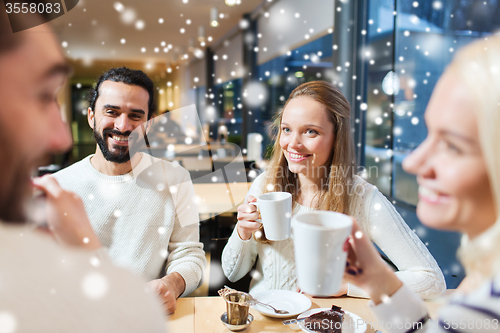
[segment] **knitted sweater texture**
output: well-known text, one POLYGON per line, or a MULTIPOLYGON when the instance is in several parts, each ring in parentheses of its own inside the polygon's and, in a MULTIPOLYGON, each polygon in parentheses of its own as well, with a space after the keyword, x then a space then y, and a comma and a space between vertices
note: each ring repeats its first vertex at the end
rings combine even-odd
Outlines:
POLYGON ((97 171, 92 165, 90 160, 93 154, 53 175, 62 187, 79 195, 84 202, 86 211, 93 227, 103 246, 108 249, 109 255, 114 264, 126 268, 148 280, 159 278, 176 271, 184 278, 186 285, 184 296, 195 290, 201 283, 206 262, 203 246, 199 241, 199 218, 196 205, 193 200, 195 196, 193 186, 188 172, 178 164, 158 159, 143 153, 142 158, 130 173, 117 176, 108 176, 97 171))
MULTIPOLYGON (((349 211, 372 240, 398 268, 397 275, 404 284, 423 298, 432 298, 443 295, 446 289, 444 277, 435 260, 420 239, 408 226, 389 201, 373 186, 360 177, 355 175, 354 187, 362 189, 351 196, 349 211)), ((247 240, 241 240, 235 228, 222 254, 222 267, 225 275, 231 281, 237 281, 247 274, 257 259, 256 271, 251 282, 250 292, 277 289, 296 291, 297 286, 294 256, 293 240, 276 241, 269 244, 264 244, 253 239, 247 240)), ((247 195, 252 195, 257 197, 262 193, 261 189, 265 174, 261 174, 253 183, 247 195)), ((356 297, 368 297, 367 293, 353 285, 348 285, 348 295, 356 297)), ((292 215, 302 212, 314 211, 313 208, 295 204, 292 215)))

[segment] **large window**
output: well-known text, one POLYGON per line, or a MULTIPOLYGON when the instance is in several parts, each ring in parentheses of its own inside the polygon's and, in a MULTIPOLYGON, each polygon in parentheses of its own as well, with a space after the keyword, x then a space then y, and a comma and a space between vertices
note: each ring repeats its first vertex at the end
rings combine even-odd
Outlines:
POLYGON ((428 229, 419 222, 414 210, 419 195, 415 176, 407 174, 402 168, 402 160, 424 140, 427 134, 424 113, 435 85, 454 55, 460 48, 476 39, 487 36, 500 27, 500 0, 475 1, 467 0, 418 1, 414 0, 364 0, 368 3, 366 21, 360 22, 360 32, 366 36, 366 43, 360 51, 363 65, 359 76, 364 78, 356 95, 366 130, 363 148, 367 180, 374 184, 391 199, 405 220, 429 249, 441 267, 449 288, 456 288, 465 274, 456 257, 456 250, 460 242, 460 235, 428 229))
POLYGON ((384 193, 398 200, 415 205, 417 201, 417 184, 414 176, 409 175, 402 170, 401 164, 404 157, 421 143, 427 134, 424 118, 424 112, 436 82, 457 50, 476 39, 488 35, 500 27, 500 4, 498 0, 478 1, 459 1, 453 0, 431 1, 397 0, 369 0, 367 39, 368 44, 362 53, 367 67, 365 165, 368 171, 368 180, 376 185, 384 193))

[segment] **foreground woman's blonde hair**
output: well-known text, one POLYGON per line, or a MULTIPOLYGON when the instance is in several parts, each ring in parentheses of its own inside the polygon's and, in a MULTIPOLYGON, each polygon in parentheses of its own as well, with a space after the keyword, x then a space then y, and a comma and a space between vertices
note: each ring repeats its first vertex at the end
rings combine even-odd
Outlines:
POLYGON ((464 235, 462 239, 462 245, 459 251, 460 257, 468 273, 479 273, 484 279, 496 274, 500 274, 500 140, 500 35, 495 35, 475 42, 459 51, 448 69, 459 74, 467 88, 474 102, 478 123, 478 129, 481 148, 485 162, 496 207, 497 220, 494 225, 473 240, 464 235))
POLYGON ((323 81, 315 81, 302 84, 292 91, 283 109, 276 115, 273 130, 278 132, 273 148, 272 156, 266 174, 266 178, 263 184, 262 192, 284 191, 292 194, 292 201, 294 206, 300 193, 301 185, 297 175, 289 171, 288 164, 280 145, 281 127, 283 112, 292 99, 305 97, 310 98, 322 104, 327 112, 330 121, 333 125, 335 137, 332 151, 330 153, 330 157, 324 167, 325 169, 324 178, 319 187, 316 204, 317 209, 334 211, 349 214, 349 195, 354 189, 352 188, 353 176, 356 171, 356 165, 354 147, 351 134, 350 109, 349 103, 339 90, 333 84, 323 81))

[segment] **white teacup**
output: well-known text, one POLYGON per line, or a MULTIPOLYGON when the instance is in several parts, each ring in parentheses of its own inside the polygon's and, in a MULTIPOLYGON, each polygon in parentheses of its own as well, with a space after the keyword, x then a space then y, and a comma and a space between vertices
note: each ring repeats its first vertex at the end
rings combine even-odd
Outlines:
POLYGON ((285 240, 290 238, 291 232, 292 197, 291 193, 285 192, 270 192, 262 195, 257 198, 257 203, 254 202, 249 204, 257 206, 260 212, 261 217, 261 221, 263 224, 265 235, 268 240, 277 241, 285 240))
POLYGON ((339 291, 342 281, 345 269, 347 254, 344 250, 344 245, 351 232, 352 226, 352 218, 346 215, 340 213, 328 211, 314 211, 316 212, 299 213, 293 217, 293 226, 294 248, 298 286, 304 292, 316 296, 330 296, 335 294, 339 291))

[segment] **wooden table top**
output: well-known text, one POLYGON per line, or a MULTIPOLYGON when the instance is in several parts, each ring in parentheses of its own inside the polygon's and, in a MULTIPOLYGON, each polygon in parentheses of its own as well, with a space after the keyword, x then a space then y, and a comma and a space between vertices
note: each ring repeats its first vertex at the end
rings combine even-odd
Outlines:
POLYGON ((182 157, 184 158, 179 158, 184 168, 189 171, 211 171, 212 169, 212 163, 210 158, 208 157, 201 158, 197 157, 182 157))
MULTIPOLYGON (((226 310, 224 299, 218 297, 206 297, 184 298, 179 299, 176 312, 168 318, 167 324, 168 332, 197 333, 202 333, 222 332, 227 333, 231 332, 221 322, 220 317, 226 310)), ((365 299, 348 297, 342 297, 340 298, 310 298, 312 302, 311 308, 330 308, 334 304, 341 307, 346 310, 356 314, 369 323, 377 323, 376 319, 369 310, 367 305, 369 300, 365 299)), ((300 330, 282 324, 283 319, 271 318, 262 315, 254 309, 250 308, 250 313, 254 316, 254 320, 250 326, 243 332, 247 333, 258 332, 300 332, 300 330)), ((438 310, 445 302, 445 297, 437 300, 425 301, 431 317, 435 317, 438 310)), ((366 333, 373 333, 377 330, 369 324, 366 333)))

